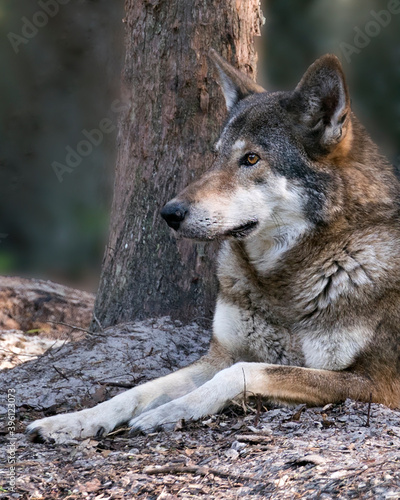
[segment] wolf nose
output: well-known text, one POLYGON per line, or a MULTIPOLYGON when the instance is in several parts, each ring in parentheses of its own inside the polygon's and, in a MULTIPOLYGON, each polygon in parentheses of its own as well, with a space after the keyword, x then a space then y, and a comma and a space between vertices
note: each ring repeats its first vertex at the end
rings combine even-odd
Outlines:
POLYGON ((188 211, 187 207, 184 203, 172 201, 166 204, 162 210, 161 215, 170 227, 175 230, 179 230, 180 224, 184 219, 188 211))

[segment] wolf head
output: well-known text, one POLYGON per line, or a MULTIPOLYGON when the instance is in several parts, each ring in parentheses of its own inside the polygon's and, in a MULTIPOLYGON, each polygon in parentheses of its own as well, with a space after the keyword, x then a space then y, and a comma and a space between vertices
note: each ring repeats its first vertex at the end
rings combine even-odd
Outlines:
POLYGON ((352 139, 352 125, 349 95, 340 61, 333 55, 323 56, 310 66, 295 89, 289 92, 268 92, 230 65, 212 50, 211 56, 217 68, 229 115, 226 124, 216 145, 217 159, 212 169, 164 206, 161 214, 168 224, 181 236, 203 240, 219 238, 250 238, 257 234, 272 237, 294 228, 300 232, 313 225, 323 222, 332 212, 332 186, 336 181, 329 166, 344 159, 351 149, 352 139))

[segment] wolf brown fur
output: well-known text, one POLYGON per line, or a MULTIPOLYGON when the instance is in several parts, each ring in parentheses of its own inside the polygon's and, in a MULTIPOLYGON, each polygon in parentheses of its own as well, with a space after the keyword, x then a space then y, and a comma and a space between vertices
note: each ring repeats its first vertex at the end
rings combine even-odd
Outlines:
POLYGON ((198 418, 216 411, 244 392, 262 395, 280 402, 320 405, 350 398, 381 403, 394 408, 400 406, 400 252, 399 183, 392 169, 351 111, 349 94, 341 66, 336 56, 323 56, 310 67, 294 91, 269 93, 233 68, 217 54, 213 53, 230 115, 217 145, 218 159, 212 170, 191 185, 164 207, 162 215, 178 235, 204 240, 222 239, 218 270, 220 287, 214 321, 214 331, 209 353, 194 364, 167 376, 137 387, 89 410, 40 420, 27 428, 34 436, 61 441, 111 430, 118 424, 129 421, 132 428, 146 431, 156 428, 173 426, 179 419, 198 418))

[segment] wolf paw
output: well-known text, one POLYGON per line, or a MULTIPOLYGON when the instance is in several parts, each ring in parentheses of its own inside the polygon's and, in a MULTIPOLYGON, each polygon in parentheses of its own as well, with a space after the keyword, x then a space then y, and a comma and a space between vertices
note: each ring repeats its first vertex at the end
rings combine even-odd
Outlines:
POLYGON ((65 444, 77 442, 76 440, 95 436, 99 437, 112 430, 105 422, 100 423, 99 421, 86 413, 86 410, 76 413, 58 415, 37 420, 28 425, 26 431, 32 441, 39 442, 65 444))
POLYGON ((140 432, 147 434, 147 433, 164 430, 165 431, 169 431, 173 430, 178 422, 183 419, 190 419, 191 417, 185 409, 171 402, 154 409, 145 412, 129 421, 130 433, 134 434, 140 432))

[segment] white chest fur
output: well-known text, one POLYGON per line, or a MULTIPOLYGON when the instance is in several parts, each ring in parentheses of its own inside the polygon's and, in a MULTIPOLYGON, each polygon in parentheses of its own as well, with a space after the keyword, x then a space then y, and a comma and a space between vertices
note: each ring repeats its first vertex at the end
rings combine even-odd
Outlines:
POLYGON ((236 305, 228 303, 220 297, 217 302, 213 325, 214 337, 231 355, 237 361, 252 361, 278 364, 303 366, 304 362, 300 348, 297 344, 296 339, 285 329, 272 327, 256 310, 241 308, 236 305))
POLYGON ((342 370, 350 366, 357 356, 367 344, 370 338, 370 334, 367 328, 360 327, 356 327, 351 329, 342 329, 329 332, 307 332, 302 339, 302 345, 306 366, 310 368, 333 370, 342 370))

